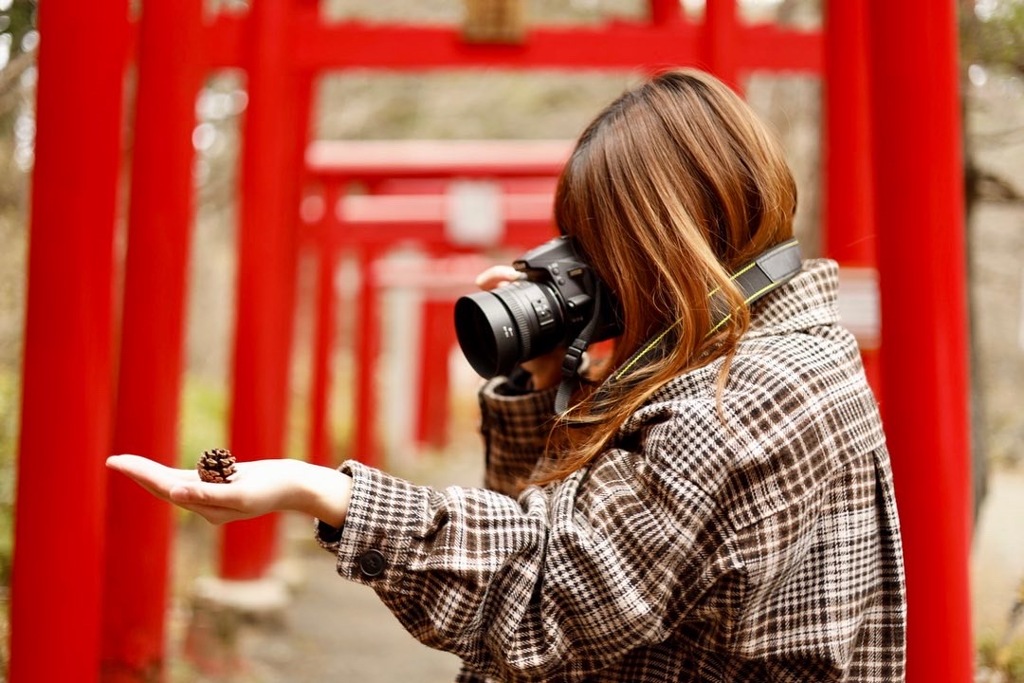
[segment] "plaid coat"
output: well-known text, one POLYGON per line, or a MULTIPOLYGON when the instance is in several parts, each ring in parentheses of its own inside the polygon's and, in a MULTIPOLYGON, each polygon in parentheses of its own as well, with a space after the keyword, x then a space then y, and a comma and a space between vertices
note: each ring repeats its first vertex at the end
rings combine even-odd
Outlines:
POLYGON ((318 527, 319 542, 336 554, 339 575, 371 586, 411 634, 428 645, 457 654, 465 662, 459 681, 859 681, 903 681, 905 652, 905 598, 900 536, 889 462, 876 404, 864 378, 855 341, 837 322, 837 265, 828 261, 808 261, 800 275, 756 305, 750 330, 738 347, 723 398, 727 427, 716 412, 717 363, 677 378, 658 391, 622 428, 616 444, 588 466, 560 482, 510 497, 515 481, 529 475, 543 452, 555 391, 503 396, 499 379, 482 390, 483 430, 488 447, 487 489, 420 487, 353 461, 341 467, 354 478, 353 498, 343 530, 318 527))

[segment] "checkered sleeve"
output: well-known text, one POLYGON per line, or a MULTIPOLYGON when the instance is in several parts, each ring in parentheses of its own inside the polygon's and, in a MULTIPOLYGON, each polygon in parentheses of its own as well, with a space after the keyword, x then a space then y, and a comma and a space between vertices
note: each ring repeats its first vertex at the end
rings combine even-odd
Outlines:
POLYGON ((517 500, 490 490, 453 487, 443 490, 417 486, 354 461, 342 466, 354 479, 353 495, 341 538, 320 540, 337 555, 337 570, 341 576, 371 586, 409 632, 426 645, 456 654, 475 672, 502 680, 580 680, 621 660, 633 648, 664 641, 692 607, 731 567, 728 547, 708 519, 714 519, 712 499, 696 485, 673 483, 674 491, 664 490, 667 479, 653 473, 641 455, 614 448, 602 456, 600 464, 546 488, 530 487, 517 500), (649 504, 652 498, 668 502, 680 494, 688 496, 683 510, 667 521, 662 506, 649 504))
POLYGON ((485 443, 486 461, 484 484, 486 488, 508 495, 515 495, 522 490, 545 451, 554 415, 554 404, 557 388, 534 392, 507 391, 507 379, 497 378, 488 382, 480 391, 481 431, 485 443))

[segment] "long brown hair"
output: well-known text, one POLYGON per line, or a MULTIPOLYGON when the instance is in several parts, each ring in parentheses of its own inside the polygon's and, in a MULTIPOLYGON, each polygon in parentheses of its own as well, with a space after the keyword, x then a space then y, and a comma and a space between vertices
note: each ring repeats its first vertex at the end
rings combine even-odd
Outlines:
POLYGON ((616 392, 580 392, 570 410, 558 420, 550 446, 552 466, 539 477, 539 483, 557 480, 587 464, 609 444, 619 427, 652 393, 674 377, 724 357, 720 386, 724 385, 729 361, 738 341, 749 325, 749 311, 729 275, 765 250, 790 238, 796 203, 795 182, 777 141, 745 102, 716 78, 695 70, 673 70, 662 73, 615 99, 583 132, 559 180, 555 197, 555 219, 562 232, 575 238, 584 256, 618 299, 624 330, 597 381, 618 370, 650 339, 670 330, 672 349, 630 370, 629 379, 616 392), (714 330, 710 291, 719 291, 732 315, 714 330))

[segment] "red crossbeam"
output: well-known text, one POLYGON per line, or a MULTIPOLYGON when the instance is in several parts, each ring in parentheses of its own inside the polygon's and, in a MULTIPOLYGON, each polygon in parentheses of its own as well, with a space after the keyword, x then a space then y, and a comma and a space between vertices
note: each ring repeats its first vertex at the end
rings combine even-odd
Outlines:
MULTIPOLYGON (((328 219, 328 223, 339 227, 331 232, 332 240, 338 245, 371 244, 385 248, 400 242, 413 240, 420 243, 451 247, 453 241, 446 229, 449 221, 450 207, 448 199, 442 196, 357 196, 345 197, 339 204, 333 217, 328 219)), ((554 235, 551 195, 521 195, 500 197, 501 212, 505 229, 500 243, 528 244, 546 240, 554 235)))
POLYGON ((364 141, 347 140, 343 141, 319 141, 309 144, 306 153, 306 170, 315 178, 327 181, 351 178, 360 180, 414 178, 421 179, 467 177, 483 177, 520 178, 557 176, 570 154, 574 142, 565 140, 442 140, 364 141))
MULTIPOLYGON (((598 25, 531 28, 524 45, 477 44, 464 41, 458 26, 427 26, 372 24, 355 21, 327 24, 313 14, 296 20, 295 62, 299 68, 314 71, 353 68, 416 71, 451 68, 498 67, 509 70, 551 68, 595 70, 651 68, 684 64, 708 66, 701 25, 680 21, 653 27, 648 23, 616 21, 598 25)), ((776 70, 821 73, 823 46, 821 33, 760 24, 738 26, 734 43, 740 52, 732 59, 741 70, 776 70)), ((246 15, 219 15, 207 26, 206 59, 212 68, 242 67, 246 15)))

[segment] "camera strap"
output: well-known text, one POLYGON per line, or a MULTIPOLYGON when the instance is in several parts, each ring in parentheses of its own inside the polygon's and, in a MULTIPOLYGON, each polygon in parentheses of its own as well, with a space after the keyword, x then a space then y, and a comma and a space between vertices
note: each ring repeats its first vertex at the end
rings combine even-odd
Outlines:
MULTIPOLYGON (((798 240, 794 238, 769 249, 732 275, 730 279, 740 290, 748 306, 784 284, 798 273, 803 266, 798 240)), ((598 324, 600 307, 600 288, 598 288, 593 317, 569 346, 561 368, 563 377, 556 396, 555 411, 559 415, 566 411, 577 380, 584 353, 598 324)), ((618 386, 631 370, 667 353, 674 325, 660 333, 646 343, 624 363, 622 367, 606 380, 599 391, 604 392, 613 385, 618 386)), ((720 289, 716 289, 709 293, 713 324, 707 335, 713 334, 732 317, 732 311, 720 289)))
POLYGON ((568 408, 568 404, 576 384, 583 360, 583 356, 599 323, 602 307, 602 287, 595 287, 593 314, 588 322, 573 341, 568 346, 562 364, 562 379, 555 398, 555 410, 557 414, 563 414, 568 408))

